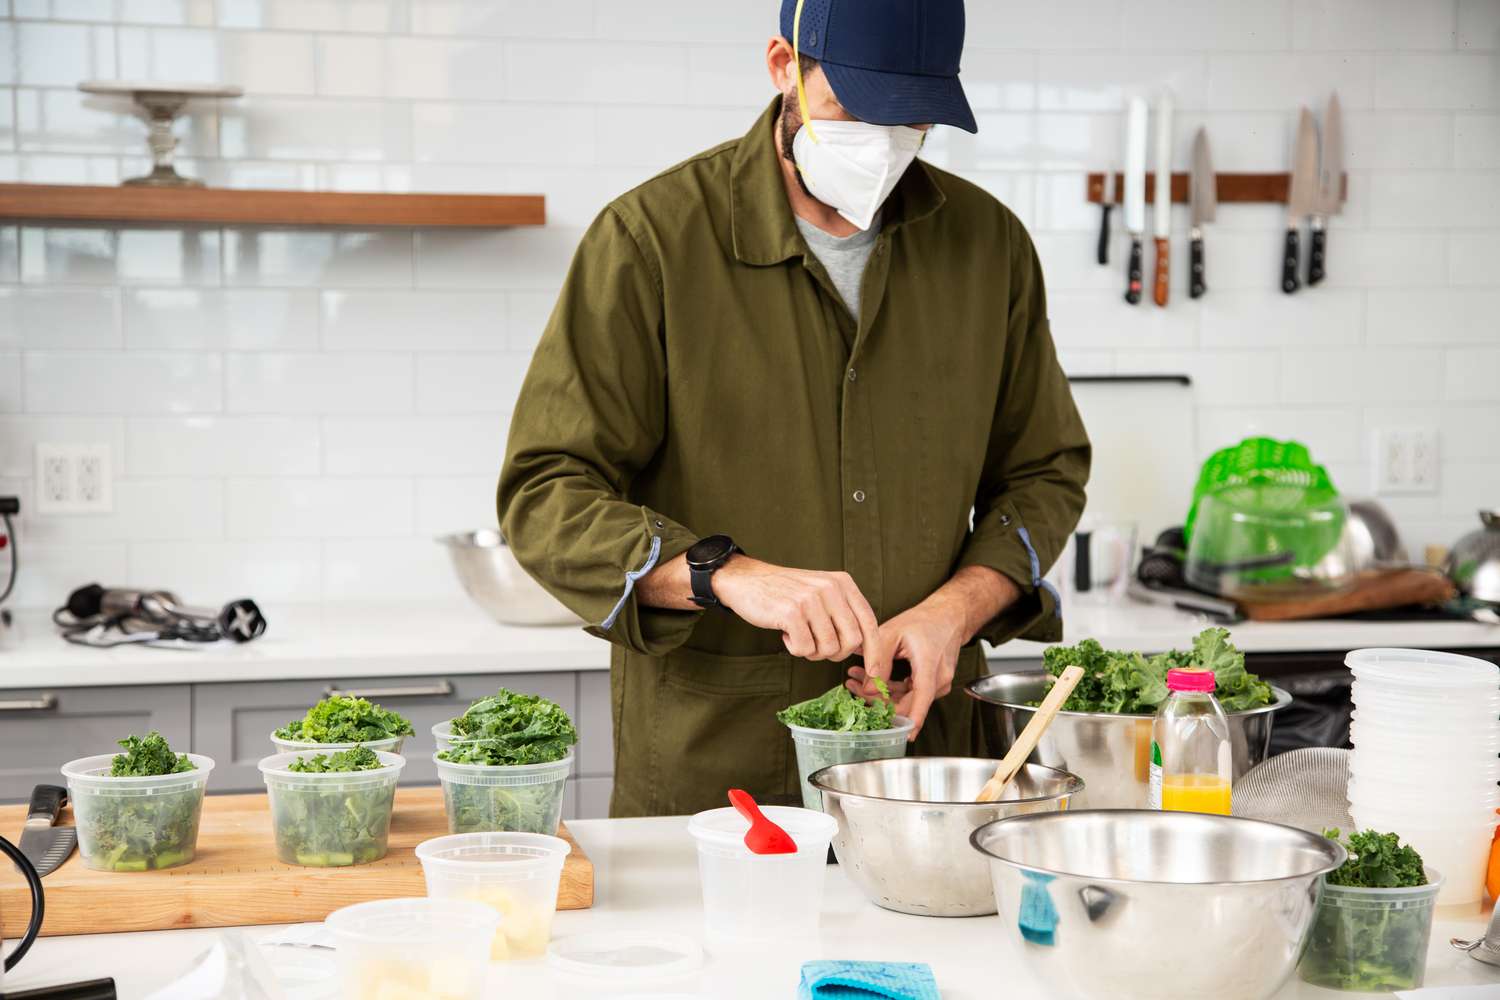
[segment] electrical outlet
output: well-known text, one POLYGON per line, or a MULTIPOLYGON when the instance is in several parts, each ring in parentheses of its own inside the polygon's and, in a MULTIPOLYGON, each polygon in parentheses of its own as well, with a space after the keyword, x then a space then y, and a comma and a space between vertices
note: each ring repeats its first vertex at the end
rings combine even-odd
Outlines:
POLYGON ((111 457, 111 447, 107 444, 40 444, 36 445, 36 512, 40 514, 83 514, 108 513, 113 511, 111 457))
POLYGON ((1433 427, 1377 428, 1372 436, 1373 463, 1373 491, 1377 494, 1435 494, 1438 489, 1439 467, 1439 446, 1438 431, 1433 427))

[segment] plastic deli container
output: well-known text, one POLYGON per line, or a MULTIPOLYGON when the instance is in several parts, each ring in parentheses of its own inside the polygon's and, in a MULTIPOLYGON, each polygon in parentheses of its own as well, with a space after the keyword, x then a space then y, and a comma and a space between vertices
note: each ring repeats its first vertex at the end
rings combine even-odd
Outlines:
POLYGON ((468 833, 436 838, 420 843, 415 852, 422 864, 429 898, 481 901, 499 913, 501 921, 490 948, 492 961, 544 956, 550 939, 564 862, 571 849, 566 841, 550 835, 527 833, 468 833))
POLYGON ((71 761, 62 767, 74 812, 79 848, 87 868, 104 871, 130 872, 172 868, 194 860, 204 791, 215 762, 204 755, 187 754, 195 770, 158 776, 112 777, 109 773, 115 754, 104 754, 71 761))
POLYGON ((1473 689, 1487 694, 1500 687, 1500 666, 1475 657, 1427 650, 1395 648, 1370 648, 1350 651, 1345 660, 1357 683, 1368 681, 1377 686, 1394 688, 1415 687, 1433 695, 1473 689))
POLYGON ((804 806, 813 810, 822 810, 821 793, 808 783, 809 775, 827 766, 876 759, 903 757, 907 750, 909 734, 915 724, 911 720, 897 715, 893 721, 897 724, 889 729, 859 732, 840 732, 789 725, 794 743, 804 806))
POLYGON ((689 819, 688 830, 696 840, 707 933, 720 938, 747 941, 786 938, 806 939, 817 932, 827 864, 828 849, 838 823, 822 811, 775 806, 762 808, 763 813, 792 837, 798 847, 796 854, 756 855, 747 850, 743 838, 750 824, 731 807, 700 812, 689 819))
POLYGON ((1442 887, 1442 877, 1435 869, 1425 869, 1428 885, 1405 888, 1361 888, 1332 885, 1324 881, 1318 907, 1298 971, 1303 980, 1325 988, 1366 992, 1386 992, 1420 988, 1423 984, 1434 909, 1442 887))
POLYGON ((561 818, 566 781, 572 765, 573 747, 566 756, 554 762, 525 765, 483 765, 454 763, 434 757, 442 788, 450 834, 494 831, 555 834, 561 818))
POLYGON ((490 946, 500 919, 494 909, 474 901, 422 898, 380 900, 352 905, 331 913, 324 922, 334 938, 344 998, 401 998, 405 1000, 479 1000, 484 990, 490 946))
POLYGON ((360 742, 321 743, 280 738, 273 731, 270 738, 278 753, 292 753, 303 751, 330 753, 362 746, 378 752, 400 754, 406 737, 398 736, 360 742))
POLYGON ((394 793, 405 759, 394 753, 376 752, 382 767, 363 771, 318 773, 289 771, 288 767, 294 760, 315 756, 311 751, 271 755, 258 763, 267 787, 278 857, 284 863, 309 867, 336 867, 370 863, 386 856, 394 793))

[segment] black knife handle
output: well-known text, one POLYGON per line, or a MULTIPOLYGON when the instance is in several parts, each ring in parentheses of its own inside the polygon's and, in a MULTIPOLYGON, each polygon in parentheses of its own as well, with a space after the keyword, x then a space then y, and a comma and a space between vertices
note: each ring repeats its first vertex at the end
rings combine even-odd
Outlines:
POLYGON ((1319 284, 1325 276, 1326 230, 1321 226, 1314 226, 1311 231, 1310 259, 1307 283, 1311 286, 1319 284))
POLYGON ((112 977, 82 982, 41 987, 19 991, 11 991, 3 994, 4 1000, 116 1000, 117 996, 115 984, 112 977))
POLYGON ((1195 237, 1190 240, 1190 297, 1196 299, 1202 296, 1206 291, 1203 241, 1201 237, 1195 237))
POLYGON ((1128 269, 1128 284, 1124 299, 1130 304, 1135 305, 1140 302, 1142 291, 1142 241, 1140 237, 1133 234, 1128 269))
POLYGON ((1288 294, 1296 292, 1301 285, 1298 278, 1299 262, 1299 231, 1295 228, 1289 228, 1286 232, 1281 286, 1283 291, 1288 294))
POLYGON ((36 816, 46 817, 53 824, 68 799, 67 788, 54 785, 40 784, 34 787, 28 809, 28 818, 36 816))
POLYGON ((1107 265, 1110 236, 1110 218, 1114 206, 1110 204, 1103 204, 1102 209, 1101 224, 1097 250, 1097 261, 1099 265, 1107 265))

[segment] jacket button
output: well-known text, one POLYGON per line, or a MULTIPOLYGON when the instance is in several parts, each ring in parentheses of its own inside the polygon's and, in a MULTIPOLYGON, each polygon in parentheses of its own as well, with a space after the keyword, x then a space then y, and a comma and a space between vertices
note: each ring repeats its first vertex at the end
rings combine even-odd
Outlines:
POLYGON ((857 503, 863 503, 867 497, 863 490, 855 490, 852 495, 853 500, 857 503))
POLYGON ((847 371, 847 378, 850 383, 857 381, 857 372, 852 368, 847 371))
POLYGON ((1004 526, 1008 526, 1012 520, 1008 515, 1002 514, 1000 519, 1000 523, 1004 526))

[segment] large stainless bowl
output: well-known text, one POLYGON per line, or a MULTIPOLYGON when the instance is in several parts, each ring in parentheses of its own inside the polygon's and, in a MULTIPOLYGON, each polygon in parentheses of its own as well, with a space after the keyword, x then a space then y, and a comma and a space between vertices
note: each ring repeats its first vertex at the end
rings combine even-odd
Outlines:
POLYGON ((1065 809, 1084 785, 1076 776, 1039 765, 1025 764, 999 802, 977 803, 973 801, 999 762, 981 758, 929 757, 881 759, 834 765, 812 773, 808 782, 821 791, 824 810, 839 823, 833 846, 844 871, 876 905, 906 913, 935 916, 977 916, 996 912, 984 859, 969 848, 969 837, 976 828, 1003 817, 1065 809))
MULTIPOLYGON (((1153 716, 1065 711, 1059 712, 1029 760, 1076 774, 1086 783, 1086 789, 1073 803, 1075 809, 1115 808, 1134 809, 1149 807, 1149 761, 1153 716)), ((1047 691, 1049 675, 1042 671, 999 674, 974 680, 966 686, 967 693, 979 702, 981 723, 991 752, 1005 754, 1036 711, 1028 702, 1039 701, 1047 691)), ((1233 759, 1232 777, 1237 778, 1268 756, 1274 713, 1292 702, 1289 693, 1272 686, 1275 701, 1269 706, 1228 715, 1233 759)))
POLYGON ((464 590, 485 612, 502 624, 527 626, 580 624, 581 620, 534 581, 522 568, 497 530, 487 529, 440 536, 437 540, 446 547, 464 590))
POLYGON ((1272 823, 1196 813, 1106 810, 1065 812, 1003 819, 973 833, 972 845, 988 859, 999 913, 997 924, 1012 953, 1045 987, 1048 998, 1119 998, 1123 1000, 1261 1000, 1274 994, 1295 970, 1316 908, 1322 876, 1344 862, 1344 848, 1316 834, 1272 823))

